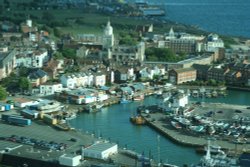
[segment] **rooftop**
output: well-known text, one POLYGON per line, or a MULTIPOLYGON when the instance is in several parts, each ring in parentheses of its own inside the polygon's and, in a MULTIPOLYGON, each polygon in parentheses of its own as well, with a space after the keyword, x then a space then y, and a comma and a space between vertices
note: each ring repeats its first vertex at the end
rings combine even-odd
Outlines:
POLYGON ((195 69, 193 68, 184 68, 180 69, 175 69, 176 72, 179 73, 191 71, 195 71, 195 69))
POLYGON ((100 142, 102 143, 97 143, 90 146, 84 149, 87 150, 91 150, 100 151, 104 151, 112 147, 118 145, 114 143, 108 143, 100 142))

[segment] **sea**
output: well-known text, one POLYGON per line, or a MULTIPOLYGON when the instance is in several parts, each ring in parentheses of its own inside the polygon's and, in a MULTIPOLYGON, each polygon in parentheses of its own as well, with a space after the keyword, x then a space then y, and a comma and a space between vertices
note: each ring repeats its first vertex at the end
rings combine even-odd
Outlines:
MULTIPOLYGON (((165 19, 167 19, 175 22, 194 26, 206 31, 220 34, 224 35, 237 36, 243 37, 250 38, 250 0, 145 0, 150 4, 157 4, 165 7, 166 13, 165 19)), ((126 0, 130 2, 135 2, 135 0, 126 0)))

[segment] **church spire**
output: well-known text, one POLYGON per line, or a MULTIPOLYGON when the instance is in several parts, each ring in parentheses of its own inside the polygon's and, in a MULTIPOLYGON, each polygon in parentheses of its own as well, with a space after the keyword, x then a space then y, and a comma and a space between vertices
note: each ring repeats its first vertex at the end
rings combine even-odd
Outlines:
POLYGON ((175 34, 173 28, 172 26, 169 32, 169 37, 174 38, 175 36, 175 34))

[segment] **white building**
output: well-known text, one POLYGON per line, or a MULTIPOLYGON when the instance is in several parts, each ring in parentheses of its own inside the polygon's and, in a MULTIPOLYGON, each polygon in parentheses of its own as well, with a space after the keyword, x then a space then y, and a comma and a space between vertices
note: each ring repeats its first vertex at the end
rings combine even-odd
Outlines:
POLYGON ((16 67, 15 65, 16 57, 15 57, 17 53, 16 54, 16 49, 11 50, 13 51, 7 52, 1 52, 0 55, 0 79, 7 77, 14 69, 16 67))
POLYGON ((106 94, 98 94, 97 99, 97 101, 103 101, 108 99, 110 97, 106 94))
POLYGON ((75 75, 76 77, 75 76, 76 82, 76 87, 84 87, 88 85, 89 85, 89 76, 84 73, 79 73, 75 75))
POLYGON ((222 39, 221 40, 217 34, 210 34, 208 37, 207 43, 206 46, 206 51, 211 52, 215 52, 215 51, 219 49, 217 48, 224 48, 224 43, 222 39))
POLYGON ((32 66, 36 68, 42 68, 46 61, 47 63, 49 59, 48 52, 47 50, 40 50, 38 51, 34 51, 33 53, 32 62, 32 66))
POLYGON ((19 53, 16 57, 16 66, 18 67, 22 66, 27 67, 38 68, 42 68, 45 63, 49 61, 48 51, 44 49, 40 50, 29 50, 19 51, 19 53))
POLYGON ((27 106, 35 105, 39 104, 39 102, 34 100, 23 98, 15 98, 14 101, 14 103, 15 101, 14 106, 17 107, 23 108, 27 106))
POLYGON ((79 103, 77 104, 87 104, 92 103, 97 101, 97 97, 95 96, 86 96, 81 99, 79 99, 79 103))
POLYGON ((94 77, 94 85, 97 86, 102 86, 106 85, 106 75, 100 72, 99 72, 95 74, 94 77))
POLYGON ((82 156, 85 157, 100 159, 104 159, 102 160, 108 159, 110 155, 118 153, 118 145, 114 143, 110 143, 100 142, 101 143, 97 143, 90 146, 86 148, 83 148, 82 151, 82 156))
MULTIPOLYGON (((70 89, 73 89, 77 87, 93 86, 95 81, 94 78, 93 74, 89 73, 88 74, 84 73, 79 73, 75 74, 63 75, 60 77, 61 84, 64 85, 62 86, 70 89)), ((97 84, 101 84, 105 83, 106 85, 106 81, 104 80, 103 79, 103 75, 101 78, 97 78, 97 84)))
POLYGON ((141 78, 146 78, 153 79, 154 74, 155 75, 159 75, 156 73, 155 72, 154 68, 153 68, 146 67, 142 69, 138 72, 141 74, 141 78))
POLYGON ((103 41, 103 47, 107 49, 110 48, 112 48, 114 45, 114 39, 113 28, 110 23, 110 21, 108 21, 106 26, 104 30, 103 41))
POLYGON ((64 85, 62 86, 70 89, 74 89, 76 86, 76 79, 74 75, 62 75, 60 78, 61 84, 64 85))
POLYGON ((188 103, 188 96, 185 94, 180 94, 176 95, 173 99, 173 102, 172 107, 178 108, 181 107, 185 107, 188 103))
POLYGON ((70 155, 64 154, 60 156, 59 159, 59 164, 61 165, 70 166, 72 167, 80 165, 81 157, 82 159, 81 155, 70 155))
POLYGON ((40 94, 47 95, 52 95, 56 92, 61 92, 63 88, 62 84, 60 83, 52 83, 50 84, 46 84, 40 85, 40 94))
POLYGON ((34 42, 38 40, 38 37, 36 33, 31 33, 30 31, 29 36, 29 40, 33 42, 34 42))

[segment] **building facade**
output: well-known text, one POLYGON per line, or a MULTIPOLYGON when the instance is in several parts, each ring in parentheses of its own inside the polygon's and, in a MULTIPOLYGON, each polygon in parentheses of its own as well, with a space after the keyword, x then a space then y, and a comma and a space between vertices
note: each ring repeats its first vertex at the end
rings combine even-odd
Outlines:
POLYGON ((17 53, 15 49, 9 52, 0 52, 0 80, 6 77, 13 71, 16 66, 15 65, 16 59, 15 57, 17 53))
POLYGON ((194 68, 185 68, 181 69, 173 69, 169 71, 169 79, 171 83, 175 84, 179 84, 190 81, 194 81, 196 80, 197 72, 194 68))

